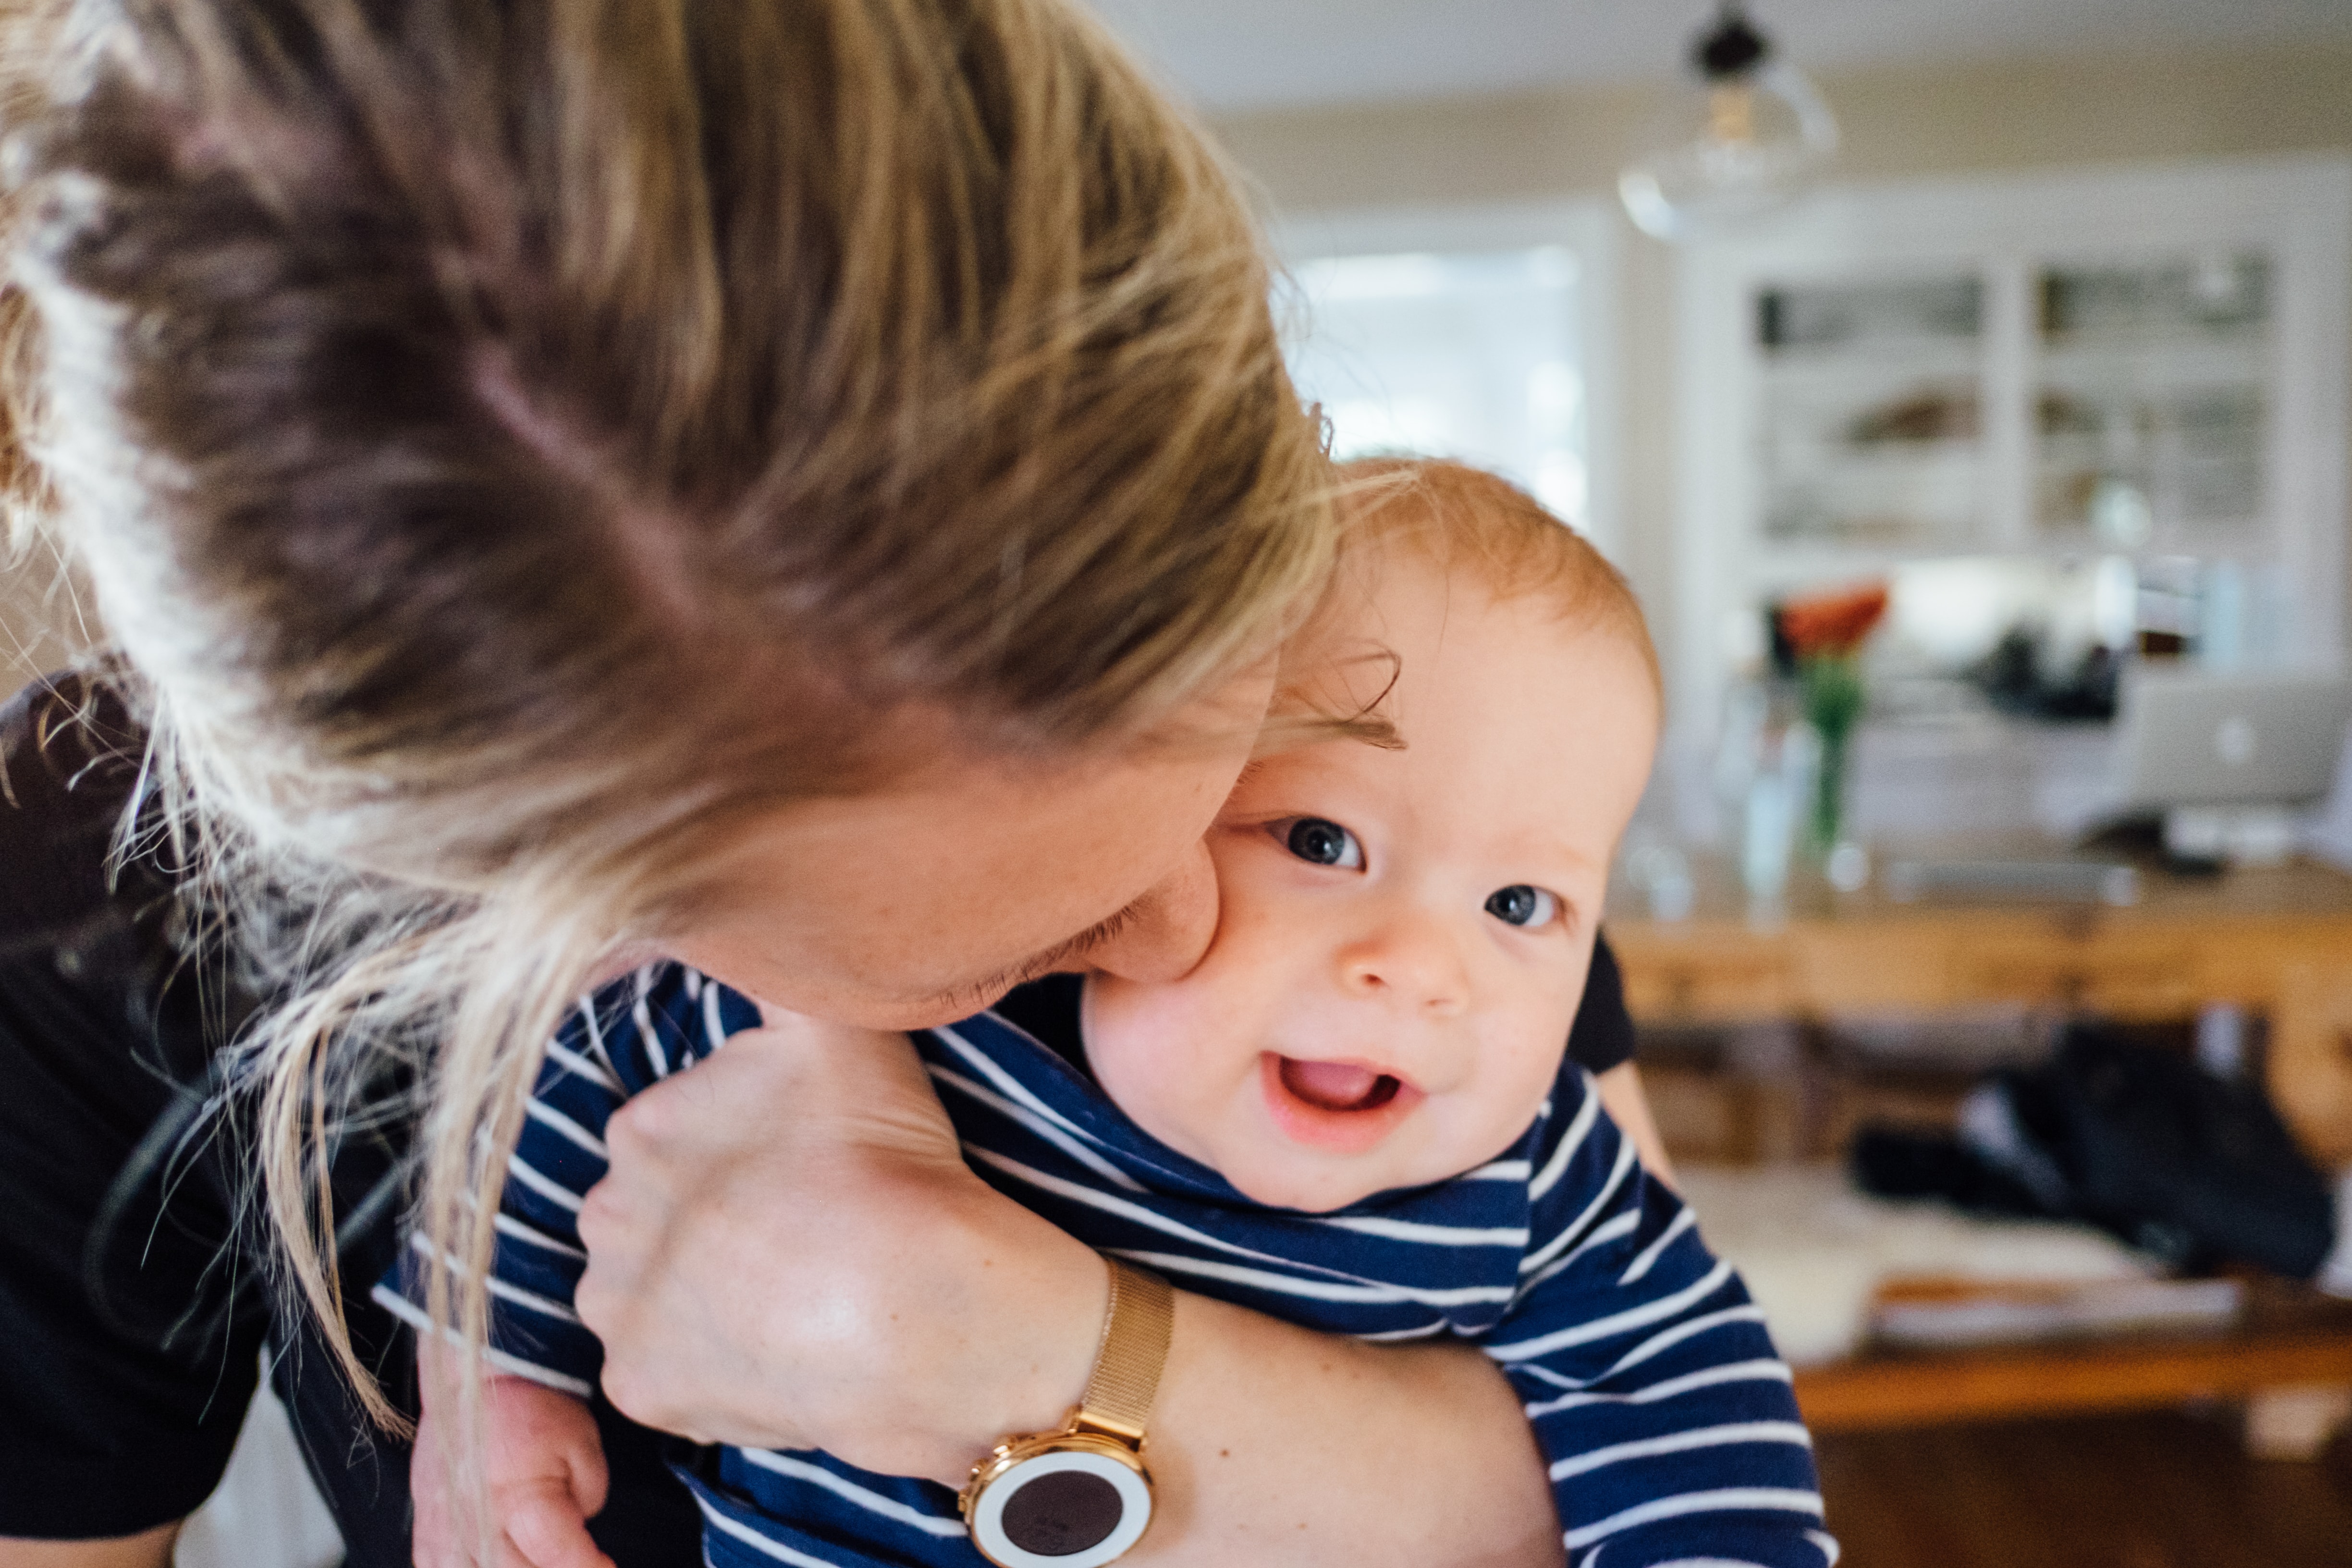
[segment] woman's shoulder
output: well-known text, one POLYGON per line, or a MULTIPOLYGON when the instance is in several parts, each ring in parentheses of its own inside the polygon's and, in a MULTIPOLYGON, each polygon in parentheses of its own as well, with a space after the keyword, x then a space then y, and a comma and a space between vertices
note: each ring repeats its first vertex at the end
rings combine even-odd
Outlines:
POLYGON ((11 895, 0 903, 0 943, 37 941, 78 926, 120 894, 108 863, 117 825, 137 783, 145 738, 119 699, 104 683, 76 675, 37 678, 0 706, 0 875, 11 895))

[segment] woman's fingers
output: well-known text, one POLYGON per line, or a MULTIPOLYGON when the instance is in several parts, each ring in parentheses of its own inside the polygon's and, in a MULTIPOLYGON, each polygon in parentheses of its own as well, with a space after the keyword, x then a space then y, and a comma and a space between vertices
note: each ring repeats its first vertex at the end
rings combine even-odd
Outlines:
POLYGON ((604 1389, 618 1407, 646 1425, 751 1447, 824 1447, 872 1469, 958 1479, 995 1437, 1024 1419, 1051 1424, 1082 1387, 1103 1309, 1104 1267, 1091 1251, 986 1186, 966 1168, 922 1062, 904 1037, 848 1030, 778 1014, 768 1026, 739 1034, 709 1059, 631 1100, 607 1124, 608 1175, 589 1195, 579 1230, 591 1257, 574 1304, 605 1347, 604 1389))
POLYGON ((814 1127, 815 1134, 854 1137, 876 1151, 894 1150, 911 1157, 961 1161, 956 1134, 913 1045, 905 1035, 826 1022, 762 1004, 763 1027, 730 1038, 728 1049, 755 1040, 760 1070, 788 1080, 798 1100, 818 1114, 847 1119, 839 1128, 814 1127))

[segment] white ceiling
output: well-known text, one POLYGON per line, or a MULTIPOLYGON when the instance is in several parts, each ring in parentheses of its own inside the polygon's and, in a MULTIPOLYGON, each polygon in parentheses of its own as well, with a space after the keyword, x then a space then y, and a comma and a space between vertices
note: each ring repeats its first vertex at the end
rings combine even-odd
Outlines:
MULTIPOLYGON (((1665 74, 1714 7, 1709 0, 1093 0, 1117 28, 1198 103, 1218 111, 1511 90, 1562 83, 1629 79, 1665 74)), ((1749 0, 1749 15, 1801 65, 1810 67, 2204 41, 2263 42, 2306 37, 2352 37, 2352 0, 1749 0)))

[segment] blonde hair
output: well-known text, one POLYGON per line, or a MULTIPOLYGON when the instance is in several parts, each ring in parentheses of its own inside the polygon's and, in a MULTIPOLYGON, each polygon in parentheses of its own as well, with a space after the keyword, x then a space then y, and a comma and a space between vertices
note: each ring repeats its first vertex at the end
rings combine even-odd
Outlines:
POLYGON ((542 1045, 596 964, 625 944, 662 938, 732 829, 793 799, 866 787, 891 766, 877 714, 950 711, 969 744, 1028 754, 1122 743, 1266 651, 1324 582, 1333 547, 1326 460, 1280 363, 1257 234, 1220 158, 1076 6, 1054 0, 58 0, 18 8, 6 46, 14 427, 19 494, 86 570, 115 647, 110 675, 152 737, 129 847, 178 854, 205 915, 281 1000, 242 1040, 236 1068, 259 1103, 257 1159, 288 1274, 376 1417, 398 1420, 352 1352, 340 1306, 329 1162, 337 1139, 367 1116, 417 1115, 434 1312, 480 1344, 494 1199, 542 1045))
POLYGON ((1640 603, 1625 577, 1589 541, 1522 489, 1491 472, 1449 459, 1383 456, 1354 459, 1337 467, 1342 512, 1350 542, 1398 542, 1445 565, 1468 570, 1497 598, 1545 598, 1562 618, 1622 636, 1640 653, 1656 696, 1664 690, 1659 663, 1640 603))

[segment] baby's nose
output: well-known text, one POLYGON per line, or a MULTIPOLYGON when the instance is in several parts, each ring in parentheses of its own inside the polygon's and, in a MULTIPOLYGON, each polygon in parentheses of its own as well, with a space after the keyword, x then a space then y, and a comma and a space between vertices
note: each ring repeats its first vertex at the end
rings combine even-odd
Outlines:
POLYGON ((1452 1017, 1467 1010, 1470 999, 1468 974, 1457 945, 1441 921, 1405 912, 1343 948, 1339 958, 1342 987, 1349 994, 1435 1017, 1452 1017))

